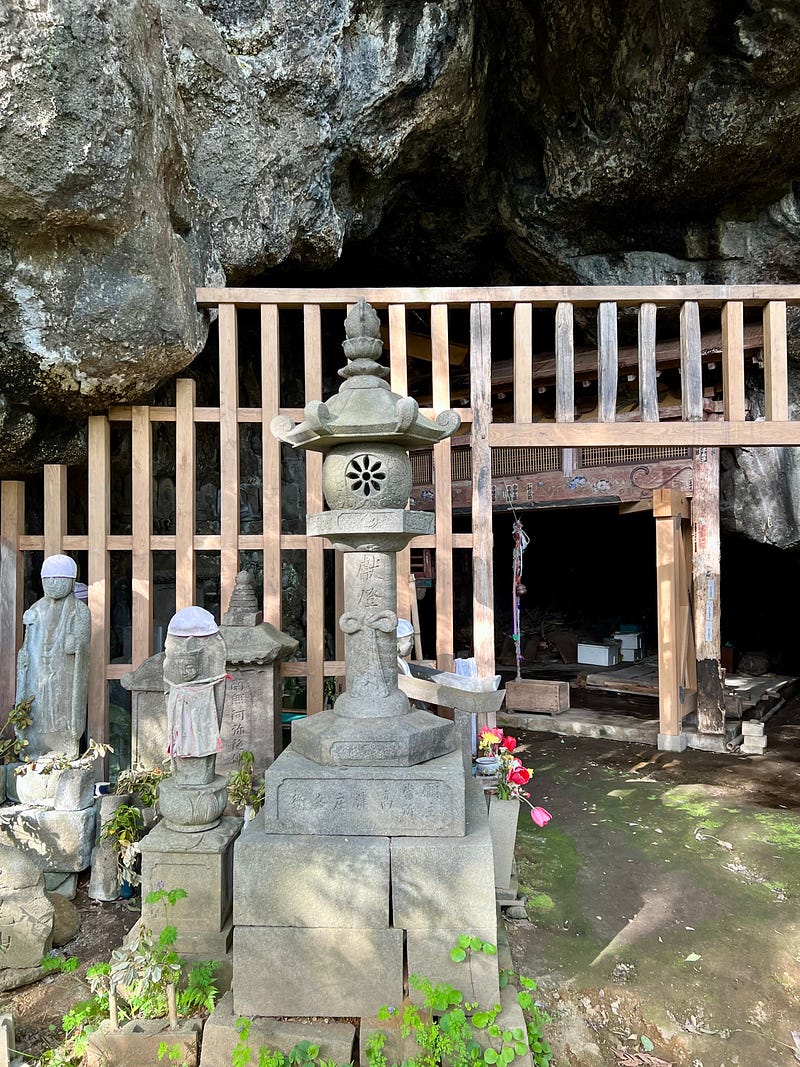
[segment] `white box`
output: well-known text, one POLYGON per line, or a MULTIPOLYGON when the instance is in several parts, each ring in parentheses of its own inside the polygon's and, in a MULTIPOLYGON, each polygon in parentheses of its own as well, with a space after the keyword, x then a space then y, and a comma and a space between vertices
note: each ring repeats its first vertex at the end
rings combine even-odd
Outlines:
POLYGON ((635 632, 618 632, 614 633, 614 639, 620 642, 622 649, 640 649, 643 643, 642 639, 643 635, 641 631, 635 632))
POLYGON ((615 645, 601 645, 585 643, 578 643, 577 650, 577 662, 583 664, 590 664, 608 666, 616 665, 619 661, 619 647, 615 645))
POLYGON ((622 647, 620 655, 620 662, 639 662, 643 657, 643 650, 640 648, 628 648, 622 647))

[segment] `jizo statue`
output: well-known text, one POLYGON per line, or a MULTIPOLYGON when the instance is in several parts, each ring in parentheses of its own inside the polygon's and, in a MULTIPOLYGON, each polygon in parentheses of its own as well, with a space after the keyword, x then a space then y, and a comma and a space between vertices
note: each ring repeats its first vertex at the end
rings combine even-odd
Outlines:
POLYGON ((167 708, 167 748, 172 761, 173 777, 161 784, 159 805, 168 827, 185 832, 193 832, 214 827, 224 810, 226 801, 226 780, 215 772, 216 756, 222 746, 220 731, 226 680, 226 647, 216 622, 208 611, 196 605, 180 610, 170 621, 165 645, 164 680, 167 708))
POLYGON ((32 758, 51 752, 65 753, 70 759, 78 756, 81 739, 86 726, 91 618, 87 605, 73 595, 78 566, 70 557, 59 554, 45 558, 41 572, 44 596, 24 612, 25 638, 17 660, 17 702, 33 695, 34 701, 31 709, 32 725, 24 732, 28 743, 27 754, 32 758))

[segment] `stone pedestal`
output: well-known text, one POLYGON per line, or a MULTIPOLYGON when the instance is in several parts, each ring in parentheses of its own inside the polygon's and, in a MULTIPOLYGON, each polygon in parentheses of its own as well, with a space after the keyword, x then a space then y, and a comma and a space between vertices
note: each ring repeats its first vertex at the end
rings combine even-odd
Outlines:
POLYGON ((264 808, 266 833, 448 837, 464 835, 465 827, 464 773, 460 750, 410 767, 383 766, 373 767, 332 767, 320 765, 294 753, 291 745, 275 762, 267 776, 264 808))
POLYGON ((158 933, 167 924, 178 927, 178 952, 197 958, 219 959, 229 951, 231 942, 232 872, 233 846, 242 824, 239 818, 223 817, 214 829, 194 834, 172 831, 161 822, 141 842, 142 866, 142 922, 158 933), (163 904, 148 904, 144 897, 157 887, 168 889, 183 888, 188 895, 165 912, 163 904))
POLYGON ((94 838, 95 820, 94 805, 76 811, 58 811, 43 807, 29 807, 22 805, 10 805, 3 808, 0 817, 0 843, 33 853, 40 861, 45 872, 65 874, 78 873, 89 866, 94 838))
MULTIPOLYGON (((355 1027, 349 1023, 320 1019, 300 1020, 282 1020, 256 1017, 250 1028, 248 1042, 252 1051, 252 1063, 257 1063, 259 1048, 279 1051, 287 1055, 299 1042, 308 1041, 320 1047, 319 1061, 346 1064, 353 1062, 355 1027)), ((201 1067, 230 1067, 234 1049, 239 1044, 238 1015, 234 1013, 232 993, 228 992, 220 998, 214 1011, 204 1027, 201 1058, 201 1067)))
MULTIPOLYGON (((382 813, 385 827, 406 828, 391 834, 368 833, 364 826, 381 821, 379 808, 371 812, 359 802, 376 790, 374 775, 387 774, 384 767, 343 779, 341 769, 323 780, 336 782, 341 804, 304 788, 301 772, 309 763, 287 751, 269 774, 284 770, 286 781, 299 780, 300 795, 312 797, 319 805, 319 821, 330 823, 329 831, 279 833, 269 814, 262 811, 237 841, 234 851, 234 892, 233 993, 235 1014, 263 1016, 308 1015, 348 1016, 373 1013, 384 1004, 399 1004, 403 994, 404 940, 409 970, 462 988, 469 999, 490 1005, 499 998, 496 957, 478 954, 467 968, 452 962, 448 956, 459 935, 466 932, 496 944, 497 926, 491 843, 484 793, 478 783, 465 781, 459 752, 432 762, 448 768, 453 802, 460 795, 465 833, 411 834, 413 804, 393 818, 389 807, 382 813), (332 808, 352 829, 335 829, 332 808), (251 981, 254 965, 262 976, 258 984, 251 981)), ((407 776, 422 767, 389 769, 408 796, 407 776)))
POLYGON ((94 770, 91 764, 44 773, 30 769, 24 775, 13 775, 13 767, 19 765, 9 765, 8 781, 13 784, 14 802, 0 808, 0 844, 10 845, 34 854, 39 858, 44 872, 47 888, 69 897, 75 896, 77 874, 89 866, 95 833, 94 770))

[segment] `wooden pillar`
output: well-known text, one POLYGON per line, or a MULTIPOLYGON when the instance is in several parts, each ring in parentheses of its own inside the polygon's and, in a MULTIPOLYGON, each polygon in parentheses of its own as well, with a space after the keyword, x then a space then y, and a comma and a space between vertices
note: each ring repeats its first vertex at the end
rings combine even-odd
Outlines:
POLYGON ((220 622, 228 608, 239 566, 240 496, 238 412, 238 334, 236 305, 223 303, 219 310, 220 435, 220 622))
POLYGON ((196 597, 196 567, 194 540, 196 526, 195 423, 195 382, 190 379, 179 379, 176 384, 176 523, 175 556, 176 589, 175 608, 176 612, 194 604, 196 597))
POLYGON ((67 531, 67 466, 59 464, 46 464, 44 468, 44 557, 63 553, 63 541, 67 531))
MULTIPOLYGON (((307 713, 312 714, 322 710, 324 697, 324 647, 325 639, 324 616, 324 543, 321 537, 307 537, 306 542, 306 589, 307 597, 306 606, 307 713)), ((306 402, 322 399, 322 351, 321 310, 319 305, 306 305, 304 309, 305 395, 306 402)), ((324 507, 322 484, 323 454, 308 449, 305 453, 306 465, 306 515, 321 513, 324 507)))
MULTIPOLYGON (((495 675, 495 649, 493 595, 493 545, 491 455, 489 428, 492 418, 491 395, 491 305, 487 303, 472 304, 470 311, 470 358, 471 404, 473 417, 471 439, 472 469, 473 593, 473 649, 479 676, 495 675)), ((479 715, 478 728, 487 724, 487 716, 479 715)))
POLYGON ((91 416, 88 421, 88 603, 92 621, 88 699, 88 736, 106 744, 109 739, 109 718, 107 672, 109 655, 110 615, 110 574, 107 541, 109 530, 110 496, 110 475, 109 422, 104 416, 91 416))
MULTIPOLYGON (((530 422, 532 418, 532 356, 533 346, 532 323, 532 305, 528 303, 516 303, 514 309, 513 396, 515 422, 530 422)), ((560 395, 557 389, 557 404, 560 395)))
POLYGON ((277 305, 262 305, 261 311, 262 448, 263 583, 263 610, 265 620, 279 628, 281 627, 281 577, 282 573, 280 540, 281 532, 281 443, 270 430, 271 420, 279 414, 280 394, 279 314, 277 305))
POLYGON ((681 727, 684 713, 685 691, 682 684, 684 651, 682 644, 679 586, 679 570, 684 551, 682 532, 682 517, 688 517, 688 503, 685 497, 676 490, 662 489, 653 492, 653 512, 656 523, 656 555, 658 616, 659 722, 658 747, 662 749, 682 751, 686 746, 681 727))
POLYGON ((23 564, 23 554, 18 548, 19 537, 24 533, 24 483, 20 481, 3 481, 0 491, 0 713, 4 714, 15 704, 16 688, 16 656, 22 640, 22 614, 24 577, 23 564))
POLYGON ((725 721, 723 674, 720 662, 721 654, 719 472, 719 448, 697 448, 694 454, 693 468, 692 529, 692 569, 695 637, 697 668, 697 706, 698 728, 701 733, 723 734, 725 721))
MULTIPOLYGON (((434 446, 436 545, 436 653, 437 665, 440 670, 452 671, 454 666, 453 603, 453 549, 451 439, 447 438, 434 446)), ((438 413, 450 407, 448 304, 435 304, 431 306, 433 408, 438 413)))
POLYGON ((153 579, 151 543, 152 527, 152 432, 149 407, 135 405, 132 409, 132 644, 131 659, 134 670, 152 654, 152 643, 153 604, 152 599, 153 579))
MULTIPOLYGON (((406 309, 401 303, 388 306, 389 324, 390 382, 392 391, 402 396, 406 396, 408 392, 406 309)), ((397 554, 397 617, 411 621, 411 608, 409 579, 411 574, 411 550, 409 544, 397 554)), ((343 658, 343 644, 340 652, 337 638, 337 659, 343 658)), ((337 599, 337 619, 339 616, 339 603, 337 599)))

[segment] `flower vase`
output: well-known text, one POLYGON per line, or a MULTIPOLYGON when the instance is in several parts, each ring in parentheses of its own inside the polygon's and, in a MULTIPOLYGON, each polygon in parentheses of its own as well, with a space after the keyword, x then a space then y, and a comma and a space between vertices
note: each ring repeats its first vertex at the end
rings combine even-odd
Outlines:
POLYGON ((475 759, 476 767, 476 772, 477 776, 482 777, 491 776, 495 774, 499 768, 500 762, 500 757, 495 755, 488 756, 480 756, 475 759))
POLYGON ((494 859, 495 885, 497 889, 510 890, 514 858, 514 852, 520 804, 519 799, 502 799, 492 794, 489 801, 489 827, 494 859))

